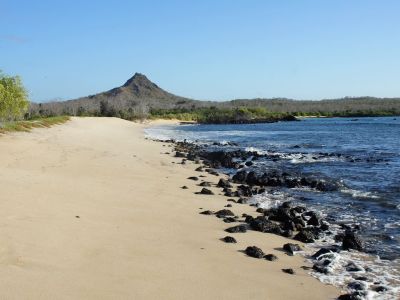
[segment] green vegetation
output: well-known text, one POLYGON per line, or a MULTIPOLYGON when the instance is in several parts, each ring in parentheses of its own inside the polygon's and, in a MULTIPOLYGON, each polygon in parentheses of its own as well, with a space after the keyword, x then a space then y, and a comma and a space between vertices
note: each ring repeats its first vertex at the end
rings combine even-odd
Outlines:
POLYGON ((258 107, 254 108, 248 107, 224 108, 218 108, 214 106, 206 108, 188 109, 152 110, 150 112, 150 118, 171 119, 176 119, 184 121, 195 121, 201 123, 212 123, 216 124, 235 123, 269 122, 275 121, 289 117, 289 115, 284 113, 271 113, 266 108, 258 107))
POLYGON ((352 110, 342 111, 335 111, 331 112, 329 111, 323 112, 325 111, 319 111, 310 113, 302 112, 294 112, 293 115, 299 117, 315 116, 316 117, 379 117, 392 116, 396 116, 400 115, 400 111, 399 111, 393 109, 389 110, 358 110, 350 111, 352 110))
POLYGON ((17 76, 13 76, 15 77, 4 75, 0 70, 0 121, 11 121, 21 119, 28 108, 29 104, 26 90, 23 85, 21 79, 17 76))
MULTIPOLYGON (((115 117, 127 120, 141 120, 149 118, 148 106, 137 105, 134 107, 130 107, 126 109, 119 109, 111 104, 107 101, 104 100, 100 102, 99 110, 88 110, 81 106, 77 110, 75 114, 71 113, 66 110, 62 113, 65 115, 80 116, 103 117, 115 117)), ((34 114, 37 116, 47 116, 51 115, 52 116, 57 115, 53 111, 49 110, 39 110, 38 114, 34 114)))
MULTIPOLYGON (((83 116, 106 117, 115 117, 132 121, 148 119, 175 119, 183 121, 192 121, 200 123, 212 123, 216 124, 235 123, 271 122, 283 119, 289 119, 291 115, 284 113, 271 113, 265 108, 238 107, 234 108, 225 108, 213 106, 198 108, 182 108, 160 109, 150 109, 146 106, 141 107, 137 104, 134 108, 122 109, 118 109, 105 100, 100 102, 99 110, 92 111, 88 111, 80 107, 77 111, 76 116, 83 116)), ((52 116, 51 111, 43 111, 39 110, 41 116, 47 117, 52 116)))
POLYGON ((30 120, 18 121, 12 121, 3 123, 1 127, 0 128, 0 133, 13 132, 18 131, 22 131, 27 132, 34 128, 46 128, 55 125, 64 123, 70 119, 70 117, 68 116, 58 116, 54 117, 40 118, 30 120))
POLYGON ((294 100, 281 98, 277 99, 262 99, 234 100, 225 104, 248 107, 265 107, 272 112, 293 114, 299 116, 315 116, 338 117, 352 117, 375 116, 393 116, 400 115, 400 98, 385 98, 363 97, 347 97, 338 99, 311 101, 309 100, 294 100))
MULTIPOLYGON (((101 101, 99 110, 89 111, 80 107, 75 114, 68 115, 103 117, 114 117, 132 121, 148 119, 174 119, 182 121, 189 121, 207 124, 227 124, 254 123, 284 121, 291 121, 296 120, 296 117, 357 117, 380 116, 395 116, 400 114, 400 112, 394 109, 388 110, 365 110, 325 111, 321 110, 308 112, 296 111, 287 112, 283 111, 273 112, 264 107, 251 107, 247 106, 235 107, 211 106, 207 107, 178 108, 164 109, 159 109, 137 106, 126 109, 118 109, 106 101, 101 101)), ((52 111, 44 110, 39 110, 39 114, 31 114, 30 118, 43 118, 55 116, 52 111)), ((69 113, 65 112, 62 114, 66 115, 69 113)))
POLYGON ((400 114, 400 112, 394 109, 386 110, 356 110, 334 111, 289 112, 273 112, 269 111, 264 107, 248 107, 222 108, 213 106, 208 108, 182 109, 151 109, 149 117, 153 119, 175 119, 183 121, 194 121, 200 123, 211 123, 215 124, 236 123, 245 123, 272 122, 282 120, 293 120, 297 117, 369 117, 392 116, 396 116, 400 114))

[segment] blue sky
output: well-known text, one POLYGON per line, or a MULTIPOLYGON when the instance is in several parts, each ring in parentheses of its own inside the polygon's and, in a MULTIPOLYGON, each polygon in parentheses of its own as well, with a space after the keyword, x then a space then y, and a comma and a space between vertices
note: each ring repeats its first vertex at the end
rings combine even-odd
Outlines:
POLYGON ((198 99, 225 100, 237 98, 272 97, 284 97, 300 99, 313 99, 368 95, 384 97, 400 96, 400 1, 340 0, 332 1, 310 0, 276 1, 259 0, 145 1, 40 1, 0 0, 0 68, 5 73, 22 77, 33 101, 45 101, 58 98, 69 99, 104 91, 122 84, 137 71, 143 73, 162 88, 179 95, 198 99))

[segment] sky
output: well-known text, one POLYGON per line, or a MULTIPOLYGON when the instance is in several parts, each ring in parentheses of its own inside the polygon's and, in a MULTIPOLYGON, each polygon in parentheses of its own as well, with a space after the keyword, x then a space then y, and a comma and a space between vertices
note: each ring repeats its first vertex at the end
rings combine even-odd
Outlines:
POLYGON ((66 100, 101 92, 121 85, 136 72, 142 73, 162 88, 178 95, 201 100, 226 100, 242 98, 261 98, 283 97, 299 99, 316 99, 355 96, 400 97, 400 1, 378 0, 291 0, 208 0, 84 1, 44 0, 40 1, 0 0, 0 70, 7 74, 21 76, 32 101, 66 100))

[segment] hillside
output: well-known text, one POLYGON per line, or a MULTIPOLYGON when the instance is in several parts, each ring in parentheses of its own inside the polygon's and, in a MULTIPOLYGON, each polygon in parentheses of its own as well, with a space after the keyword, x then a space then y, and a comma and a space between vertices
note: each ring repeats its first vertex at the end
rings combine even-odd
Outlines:
POLYGON ((78 115, 81 114, 95 114, 101 110, 101 105, 107 106, 107 109, 114 109, 115 111, 126 110, 134 111, 140 113, 146 113, 152 108, 162 109, 189 108, 193 105, 197 107, 210 104, 206 102, 197 101, 172 94, 162 89, 154 83, 149 80, 144 74, 136 73, 121 86, 101 93, 67 101, 51 102, 31 105, 31 112, 37 113, 58 114, 78 115))
POLYGON ((159 117, 173 117, 198 120, 200 118, 210 120, 207 115, 214 114, 211 119, 215 120, 223 116, 234 121, 242 121, 259 119, 263 120, 275 114, 279 117, 290 114, 297 115, 355 116, 396 115, 400 115, 400 98, 378 98, 368 97, 346 98, 316 101, 306 100, 296 100, 283 98, 269 99, 241 99, 229 101, 200 101, 178 96, 164 90, 150 80, 143 74, 137 73, 121 86, 107 91, 73 100, 35 104, 31 104, 30 116, 77 115, 106 116, 115 116, 127 119, 143 118, 152 115, 159 117))

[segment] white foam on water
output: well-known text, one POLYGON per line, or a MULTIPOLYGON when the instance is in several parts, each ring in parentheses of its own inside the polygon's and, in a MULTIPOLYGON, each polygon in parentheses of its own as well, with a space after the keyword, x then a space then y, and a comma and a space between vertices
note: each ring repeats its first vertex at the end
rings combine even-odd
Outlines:
POLYGON ((296 153, 294 154, 287 154, 282 158, 289 159, 291 163, 297 164, 302 163, 312 163, 331 162, 338 161, 342 160, 337 157, 331 156, 320 156, 312 154, 313 153, 307 154, 296 153))
POLYGON ((378 199, 379 197, 370 192, 361 191, 353 189, 346 188, 339 190, 343 193, 349 194, 354 198, 363 198, 378 199))
POLYGON ((228 143, 226 139, 230 137, 240 138, 241 137, 247 137, 259 134, 259 131, 246 131, 232 130, 228 131, 220 130, 198 131, 184 130, 180 129, 181 128, 201 126, 197 124, 190 124, 188 125, 171 125, 153 126, 145 129, 144 131, 146 137, 152 139, 165 141, 166 140, 173 139, 177 141, 181 141, 186 140, 189 142, 201 141, 204 142, 218 141, 222 141, 221 144, 228 143))
MULTIPOLYGON (((377 256, 356 251, 342 251, 339 253, 330 253, 320 257, 320 264, 325 259, 329 259, 331 262, 327 268, 328 272, 327 274, 311 271, 310 274, 326 284, 331 284, 349 292, 355 291, 348 287, 348 283, 357 282, 364 286, 365 290, 364 300, 386 300, 399 299, 400 287, 400 259, 394 261, 382 260, 377 256), (346 270, 347 265, 351 262, 360 267, 362 271, 352 272, 346 270), (372 289, 377 286, 384 286, 388 290, 380 294, 372 289), (368 278, 368 281, 355 280, 359 276, 364 276, 368 278)), ((273 190, 251 197, 249 203, 255 204, 259 207, 266 209, 279 207, 283 202, 294 200, 288 193, 277 190, 273 190)), ((322 247, 326 247, 332 245, 340 245, 334 241, 335 234, 342 228, 336 224, 329 224, 332 234, 328 235, 326 234, 314 243, 309 244, 305 244, 304 249, 299 254, 305 257, 312 264, 317 262, 309 257, 322 247)), ((355 217, 349 214, 347 215, 341 215, 342 219, 352 223, 355 217)))
POLYGON ((343 161, 343 158, 341 158, 334 156, 329 156, 310 153, 292 153, 274 152, 266 150, 262 150, 258 148, 254 147, 246 147, 244 151, 255 152, 261 155, 268 155, 277 156, 281 159, 289 160, 292 164, 309 163, 334 162, 335 161, 343 161))
POLYGON ((390 223, 386 223, 384 226, 384 227, 389 229, 390 227, 390 229, 393 228, 400 228, 400 222, 394 222, 390 223))
POLYGON ((252 196, 249 200, 249 204, 257 204, 258 207, 266 209, 275 208, 279 206, 284 202, 293 200, 293 198, 289 196, 290 195, 281 191, 266 191, 266 192, 252 196))
POLYGON ((255 152, 261 155, 269 154, 269 152, 267 151, 265 151, 255 147, 247 147, 246 146, 245 151, 250 152, 255 152))
POLYGON ((179 135, 180 137, 181 133, 179 130, 175 130, 175 127, 171 125, 167 125, 163 126, 157 126, 151 127, 144 129, 145 137, 150 139, 163 141, 173 139, 179 140, 179 135))
MULTIPOLYGON (((328 273, 325 274, 314 271, 309 273, 324 283, 334 285, 350 292, 354 291, 348 285, 353 282, 357 282, 364 286, 365 295, 363 299, 374 299, 385 300, 398 299, 400 291, 400 260, 393 261, 381 260, 379 257, 355 251, 342 251, 339 253, 329 253, 319 257, 320 264, 325 258, 331 261, 327 269, 328 273), (345 270, 349 263, 353 263, 360 268, 360 271, 352 272, 345 270), (377 286, 383 286, 387 288, 387 291, 379 293, 372 289, 377 286), (355 280, 361 276, 367 277, 368 281, 355 280)), ((306 244, 305 251, 309 256, 321 248, 315 244, 306 244)), ((310 260, 311 264, 316 261, 310 260)))

